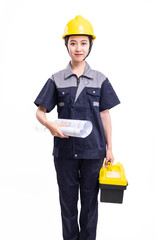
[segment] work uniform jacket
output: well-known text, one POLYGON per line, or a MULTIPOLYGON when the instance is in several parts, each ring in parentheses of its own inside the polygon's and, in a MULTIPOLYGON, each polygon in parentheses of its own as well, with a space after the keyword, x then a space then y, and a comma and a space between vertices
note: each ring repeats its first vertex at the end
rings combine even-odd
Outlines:
POLYGON ((100 112, 111 108, 120 103, 120 102, 111 84, 106 76, 102 73, 98 71, 91 69, 86 61, 85 71, 78 79, 77 75, 72 72, 71 64, 69 63, 66 69, 60 71, 52 75, 47 81, 36 99, 34 103, 38 106, 40 105, 44 106, 49 113, 57 105, 58 118, 63 119, 68 119, 87 120, 91 121, 93 125, 93 129, 91 133, 88 137, 84 138, 77 138, 73 137, 65 138, 54 137, 54 143, 53 154, 55 157, 62 158, 66 156, 66 158, 87 159, 100 159, 106 157, 106 140, 103 126, 102 121, 100 116, 100 112))

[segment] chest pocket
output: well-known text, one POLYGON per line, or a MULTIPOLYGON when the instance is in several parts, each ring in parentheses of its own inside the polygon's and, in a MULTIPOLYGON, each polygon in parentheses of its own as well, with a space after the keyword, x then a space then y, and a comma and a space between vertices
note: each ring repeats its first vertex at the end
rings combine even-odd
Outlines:
POLYGON ((70 89, 59 89, 58 92, 58 109, 61 109, 66 106, 69 105, 70 101, 70 89))
POLYGON ((86 93, 87 97, 87 111, 91 110, 89 109, 93 109, 98 110, 99 109, 100 97, 100 89, 98 88, 87 88, 86 91, 87 95, 86 93))

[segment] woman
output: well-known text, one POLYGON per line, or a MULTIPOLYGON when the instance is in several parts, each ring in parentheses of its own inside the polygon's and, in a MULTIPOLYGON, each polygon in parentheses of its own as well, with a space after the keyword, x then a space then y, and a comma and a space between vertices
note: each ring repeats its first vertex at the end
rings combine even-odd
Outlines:
POLYGON ((58 183, 61 209, 63 232, 63 240, 95 240, 98 214, 98 204, 97 200, 98 192, 98 174, 106 156, 105 164, 109 161, 113 164, 114 158, 112 152, 111 127, 111 121, 109 109, 120 103, 118 98, 109 81, 104 74, 98 71, 92 70, 85 60, 91 50, 93 42, 96 38, 94 34, 92 24, 81 16, 77 16, 66 25, 63 37, 66 46, 70 56, 71 60, 66 69, 60 71, 52 75, 46 83, 36 99, 35 103, 38 107, 36 114, 37 119, 49 130, 54 137, 54 144, 53 153, 58 183), (79 138, 69 137, 63 134, 60 129, 61 124, 49 121, 46 116, 46 112, 50 112, 57 104, 58 118, 67 119, 90 120, 93 125, 93 129, 90 135, 85 138, 79 138), (81 208, 79 226, 77 221, 78 215, 78 211, 77 206, 79 189, 80 190, 81 208))

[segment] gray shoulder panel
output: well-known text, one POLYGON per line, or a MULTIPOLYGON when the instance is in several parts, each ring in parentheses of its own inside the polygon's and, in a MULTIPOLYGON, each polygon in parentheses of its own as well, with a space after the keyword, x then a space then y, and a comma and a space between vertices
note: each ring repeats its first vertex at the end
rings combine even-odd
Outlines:
POLYGON ((93 80, 92 78, 89 82, 88 80, 88 84, 87 87, 92 87, 101 88, 101 87, 103 83, 107 78, 104 74, 98 71, 94 70, 92 70, 92 72, 93 80))
POLYGON ((65 70, 66 69, 62 70, 53 74, 51 77, 51 78, 55 83, 57 88, 61 88, 72 87, 72 86, 76 87, 77 84, 76 77, 74 76, 69 77, 71 78, 65 79, 65 70))
POLYGON ((50 75, 52 76, 48 79, 52 79, 50 80, 54 81, 53 75, 50 75))

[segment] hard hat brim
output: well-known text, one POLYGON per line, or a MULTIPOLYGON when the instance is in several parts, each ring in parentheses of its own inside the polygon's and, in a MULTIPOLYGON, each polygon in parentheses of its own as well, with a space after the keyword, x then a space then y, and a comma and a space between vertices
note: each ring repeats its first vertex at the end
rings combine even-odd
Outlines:
POLYGON ((71 34, 67 35, 63 35, 62 38, 63 39, 65 40, 65 37, 68 36, 92 36, 92 40, 95 40, 96 38, 96 36, 95 35, 87 34, 71 34))

